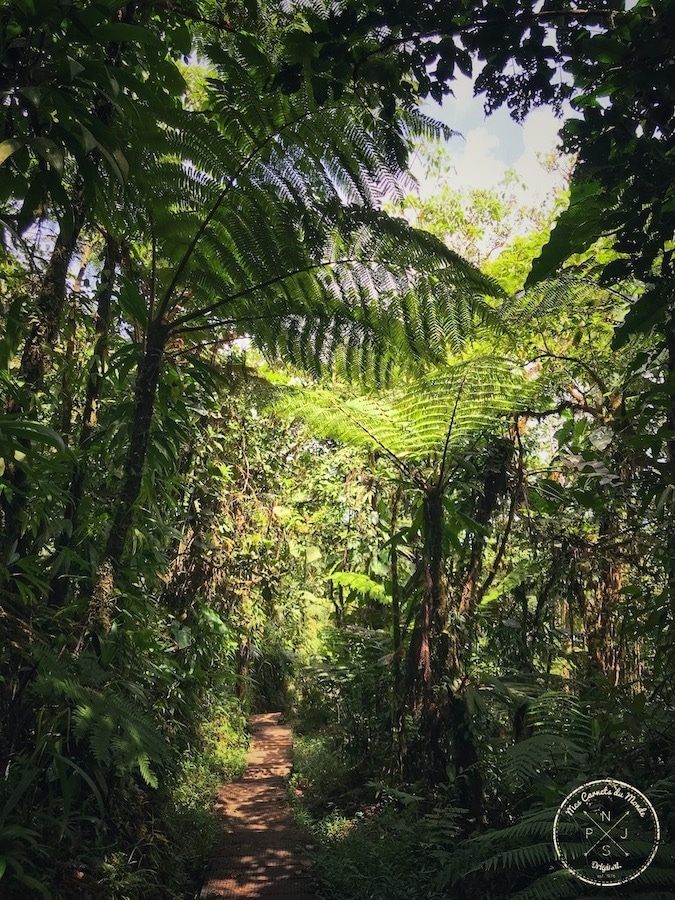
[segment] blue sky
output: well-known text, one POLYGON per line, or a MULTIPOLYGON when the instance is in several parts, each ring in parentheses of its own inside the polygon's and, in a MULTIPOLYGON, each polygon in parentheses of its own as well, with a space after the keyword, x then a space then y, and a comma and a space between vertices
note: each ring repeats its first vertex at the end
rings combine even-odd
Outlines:
MULTIPOLYGON (((562 124, 547 107, 531 111, 522 126, 512 121, 507 110, 501 109, 490 116, 484 115, 482 98, 473 96, 472 80, 462 77, 453 82, 454 96, 445 98, 442 107, 431 101, 424 104, 425 112, 442 121, 463 136, 451 138, 448 144, 450 163, 454 170, 449 179, 458 188, 496 188, 508 169, 514 169, 523 182, 528 201, 537 204, 561 186, 564 180, 560 172, 547 172, 539 160, 553 152, 558 143, 557 133, 562 124)), ((419 177, 422 172, 412 167, 419 177)), ((421 190, 429 190, 425 184, 421 190)))

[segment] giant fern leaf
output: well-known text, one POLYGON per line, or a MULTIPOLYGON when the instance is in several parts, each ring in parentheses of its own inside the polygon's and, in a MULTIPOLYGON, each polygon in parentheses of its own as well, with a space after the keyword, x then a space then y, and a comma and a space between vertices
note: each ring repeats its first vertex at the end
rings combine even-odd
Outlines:
POLYGON ((495 427, 500 416, 513 412, 524 399, 526 392, 526 383, 506 360, 482 357, 436 371, 415 381, 411 386, 376 396, 363 396, 341 399, 334 391, 323 389, 300 392, 280 402, 278 409, 287 414, 305 418, 318 433, 383 452, 403 463, 421 463, 437 467, 447 450, 457 450, 490 426, 495 427))

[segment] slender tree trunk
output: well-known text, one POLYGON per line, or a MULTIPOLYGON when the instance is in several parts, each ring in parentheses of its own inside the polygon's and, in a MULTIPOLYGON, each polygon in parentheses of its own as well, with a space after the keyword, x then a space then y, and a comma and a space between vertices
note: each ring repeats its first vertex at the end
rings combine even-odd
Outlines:
POLYGON ((390 574, 392 605, 392 671, 395 706, 398 707, 401 697, 401 648, 402 638, 400 604, 400 589, 398 569, 398 547, 395 539, 398 523, 398 513, 402 492, 399 486, 394 497, 391 514, 390 533, 390 574))
POLYGON ((60 407, 57 426, 67 445, 70 440, 73 422, 73 411, 75 395, 75 361, 77 322, 77 315, 84 276, 92 254, 92 245, 88 242, 81 253, 79 270, 70 293, 70 299, 66 327, 67 339, 65 359, 62 366, 60 407))
POLYGON ((128 452, 124 470, 123 484, 106 545, 102 562, 96 574, 92 595, 92 612, 89 618, 106 624, 109 620, 109 613, 114 588, 130 528, 133 521, 133 508, 141 490, 144 465, 150 438, 152 418, 160 374, 161 363, 169 331, 168 325, 162 321, 152 321, 148 328, 145 351, 137 371, 134 408, 128 452))
POLYGON ((75 333, 76 329, 74 305, 78 301, 74 298, 71 308, 67 330, 68 334, 65 357, 62 365, 60 410, 58 416, 57 427, 63 438, 65 445, 69 444, 71 434, 74 399, 74 365, 76 344, 75 333))
MULTIPOLYGON (((112 298, 120 254, 116 242, 108 235, 106 242, 95 324, 96 341, 90 363, 78 443, 79 457, 73 468, 63 515, 66 526, 56 542, 56 552, 64 551, 72 543, 79 520, 82 499, 87 471, 87 446, 95 427, 95 411, 104 377, 108 347, 112 298)), ((70 567, 66 561, 55 573, 50 584, 50 603, 57 606, 65 602, 70 585, 70 567)))
POLYGON ((392 606, 392 689, 393 693, 392 714, 392 727, 395 744, 397 772, 402 775, 404 762, 406 738, 405 729, 405 698, 403 688, 401 665, 402 637, 399 575, 398 570, 398 545, 395 539, 398 525, 398 515, 402 494, 402 489, 399 485, 394 496, 391 512, 390 533, 390 575, 392 606))
MULTIPOLYGON (((667 490, 675 484, 675 312, 672 311, 666 332, 667 368, 669 389, 668 406, 668 421, 670 436, 668 443, 668 452, 670 471, 669 485, 662 485, 667 490)), ((667 528, 666 535, 664 561, 667 590, 670 600, 671 610, 675 604, 675 533, 672 524, 667 528)), ((664 649, 666 654, 670 654, 673 634, 671 626, 668 636, 670 640, 666 639, 664 649)), ((674 499, 671 492, 670 504, 673 505, 674 499)), ((637 662, 636 667, 638 671, 642 668, 637 662)))
POLYGON ((668 412, 667 412, 670 435, 668 443, 668 449, 671 477, 671 484, 675 483, 675 329, 675 313, 670 322, 670 327, 666 335, 667 368, 668 376, 668 382, 671 387, 669 393, 668 412))
MULTIPOLYGON (((621 564, 612 556, 609 548, 600 562, 600 571, 595 580, 594 586, 581 588, 578 594, 590 671, 601 672, 607 677, 613 686, 617 686, 622 678, 623 668, 623 660, 616 630, 616 618, 623 578, 621 564)), ((606 519, 601 523, 600 536, 608 540, 615 535, 615 523, 606 519)))
MULTIPOLYGON (((72 204, 75 219, 69 233, 59 232, 46 270, 42 280, 35 307, 35 320, 24 346, 17 377, 23 382, 24 399, 18 403, 11 398, 6 401, 6 411, 10 413, 24 412, 32 405, 34 396, 42 385, 49 354, 59 336, 65 306, 68 270, 85 220, 85 202, 82 188, 79 184, 74 193, 72 204)), ((23 468, 10 463, 5 470, 4 477, 9 489, 0 494, 0 518, 3 532, 0 547, 1 558, 7 565, 21 538, 21 519, 27 503, 27 475, 23 468)), ((26 452, 31 448, 26 444, 26 452)))
POLYGON ((447 692, 440 689, 441 678, 451 668, 455 668, 447 626, 449 606, 448 588, 444 570, 443 549, 443 513, 441 489, 435 485, 427 490, 423 503, 424 525, 423 572, 423 596, 410 643, 406 667, 405 694, 412 711, 419 720, 420 752, 426 759, 427 773, 433 782, 440 783, 447 780, 447 767, 448 757, 447 732, 449 708, 447 692))
POLYGON ((251 648, 248 639, 243 638, 238 648, 236 665, 237 669, 237 680, 235 684, 235 691, 237 699, 242 703, 246 702, 248 695, 250 668, 251 648))
POLYGON ((23 349, 18 376, 32 392, 37 391, 41 385, 47 366, 48 351, 54 346, 59 335, 65 306, 68 270, 85 220, 85 200, 82 185, 77 185, 72 198, 72 205, 74 220, 71 230, 67 233, 60 231, 55 243, 48 266, 42 281, 35 308, 35 320, 23 349))
POLYGON ((442 534, 443 524, 442 499, 439 490, 435 487, 428 490, 423 501, 424 525, 424 542, 422 563, 423 571, 423 594, 422 603, 417 615, 407 656, 405 686, 406 694, 414 709, 424 709, 429 705, 435 680, 433 657, 439 655, 431 650, 436 625, 442 615, 441 608, 447 613, 447 586, 444 579, 442 555, 442 534))
POLYGON ((450 714, 453 749, 453 764, 459 806, 467 810, 468 816, 467 824, 471 830, 482 823, 484 812, 484 788, 475 738, 473 722, 465 698, 459 691, 454 691, 450 699, 450 714))
POLYGON ((451 607, 443 550, 443 532, 444 522, 442 489, 436 486, 427 491, 424 501, 425 540, 424 545, 424 595, 411 641, 407 663, 406 681, 407 695, 419 717, 420 736, 425 745, 429 775, 435 783, 447 782, 449 761, 453 765, 459 804, 467 810, 467 827, 473 827, 482 820, 484 799, 482 778, 478 766, 478 757, 469 713, 464 696, 464 662, 461 657, 462 644, 455 625, 451 621, 451 607), (441 685, 445 678, 452 685, 445 689, 441 685))
POLYGON ((78 464, 71 481, 68 506, 64 517, 71 522, 73 532, 77 524, 86 475, 86 448, 94 432, 96 407, 99 399, 107 361, 112 300, 120 256, 120 251, 116 242, 109 236, 107 236, 95 324, 96 340, 90 364, 78 444, 80 452, 78 464))
POLYGON ((146 455, 150 437, 152 418, 160 374, 161 363, 169 331, 167 325, 161 322, 151 322, 148 332, 145 351, 137 372, 134 409, 129 448, 124 471, 124 478, 121 493, 107 542, 104 557, 111 563, 114 573, 118 571, 133 516, 133 506, 140 492, 146 455))

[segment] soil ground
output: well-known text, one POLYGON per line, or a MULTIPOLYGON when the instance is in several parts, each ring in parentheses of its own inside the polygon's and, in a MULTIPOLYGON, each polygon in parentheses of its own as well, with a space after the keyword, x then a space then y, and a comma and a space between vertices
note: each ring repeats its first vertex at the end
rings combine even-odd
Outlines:
POLYGON ((279 712, 254 716, 251 721, 252 742, 245 773, 239 781, 223 786, 218 795, 216 811, 221 824, 221 835, 214 849, 200 898, 259 898, 263 900, 316 900, 316 889, 309 870, 307 836, 294 824, 285 791, 285 783, 291 771, 292 757, 292 735, 290 727, 279 723, 279 712))

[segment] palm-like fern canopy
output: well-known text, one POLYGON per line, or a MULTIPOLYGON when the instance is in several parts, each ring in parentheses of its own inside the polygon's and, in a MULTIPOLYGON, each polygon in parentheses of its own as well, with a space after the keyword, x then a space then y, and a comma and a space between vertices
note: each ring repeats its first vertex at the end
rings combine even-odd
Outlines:
POLYGON ((380 211, 383 198, 399 195, 411 185, 404 166, 414 137, 438 133, 441 128, 414 108, 400 110, 392 122, 344 97, 319 106, 302 91, 290 96, 269 87, 273 73, 271 63, 255 49, 243 44, 236 51, 208 48, 216 70, 209 83, 209 109, 205 112, 179 111, 162 141, 145 149, 139 194, 153 210, 145 226, 153 230, 156 244, 171 265, 154 273, 153 316, 164 316, 173 334, 248 334, 271 356, 283 356, 317 374, 331 367, 346 375, 386 379, 396 359, 445 361, 449 346, 457 350, 471 333, 479 312, 483 318, 493 315, 485 296, 500 296, 499 286, 434 238, 380 211))

